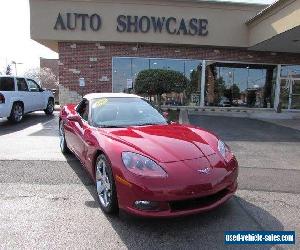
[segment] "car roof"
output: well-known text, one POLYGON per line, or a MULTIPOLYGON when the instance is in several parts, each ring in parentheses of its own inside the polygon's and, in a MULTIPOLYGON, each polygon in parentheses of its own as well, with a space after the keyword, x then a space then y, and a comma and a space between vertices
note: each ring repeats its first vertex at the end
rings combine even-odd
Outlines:
POLYGON ((137 95, 124 93, 91 93, 84 96, 84 98, 88 100, 96 99, 101 98, 117 97, 118 98, 143 98, 137 95))

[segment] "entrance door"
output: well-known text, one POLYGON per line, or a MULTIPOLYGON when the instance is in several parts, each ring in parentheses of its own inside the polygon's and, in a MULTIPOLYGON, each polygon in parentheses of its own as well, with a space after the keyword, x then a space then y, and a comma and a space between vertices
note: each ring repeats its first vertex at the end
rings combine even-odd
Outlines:
POLYGON ((290 100, 290 109, 300 109, 300 78, 297 79, 296 78, 291 86, 290 93, 291 91, 290 100))
POLYGON ((296 78, 292 76, 287 76, 289 77, 281 78, 281 98, 282 108, 290 110, 295 109, 300 109, 300 78, 296 78))

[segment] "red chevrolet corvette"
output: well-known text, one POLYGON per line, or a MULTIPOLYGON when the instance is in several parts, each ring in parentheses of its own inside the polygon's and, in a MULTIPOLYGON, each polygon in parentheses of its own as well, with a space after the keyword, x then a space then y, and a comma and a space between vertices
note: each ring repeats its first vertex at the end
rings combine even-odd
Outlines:
POLYGON ((76 155, 95 182, 100 205, 103 211, 107 213, 115 213, 120 209, 139 216, 158 217, 170 217, 198 213, 210 210, 220 205, 232 197, 237 188, 238 164, 228 146, 214 135, 198 127, 169 123, 159 111, 144 99, 136 95, 124 94, 101 93, 86 95, 78 105, 71 104, 62 108, 59 120, 60 146, 63 153, 72 152, 76 155))

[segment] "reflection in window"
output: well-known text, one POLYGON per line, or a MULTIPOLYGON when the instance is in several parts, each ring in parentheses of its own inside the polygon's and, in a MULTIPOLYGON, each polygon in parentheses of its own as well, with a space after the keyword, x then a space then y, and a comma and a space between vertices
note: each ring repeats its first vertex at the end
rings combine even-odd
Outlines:
POLYGON ((233 106, 262 108, 273 107, 274 89, 275 80, 273 76, 274 74, 275 66, 271 65, 238 64, 222 63, 213 62, 206 67, 206 84, 205 99, 206 105, 211 106, 229 107, 233 106))
POLYGON ((174 93, 169 93, 163 95, 164 104, 171 105, 178 105, 189 104, 191 101, 190 95, 192 94, 197 97, 195 98, 198 103, 199 98, 200 82, 199 84, 201 69, 201 61, 199 60, 166 59, 135 58, 113 57, 113 92, 130 92, 131 90, 127 84, 128 80, 133 82, 133 86, 137 76, 140 71, 148 69, 159 69, 174 70, 183 73, 187 78, 191 80, 191 84, 185 92, 180 94, 174 93))
POLYGON ((146 69, 149 69, 149 60, 145 58, 132 58, 132 75, 133 81, 135 80, 139 72, 146 69))
POLYGON ((153 69, 161 69, 172 70, 177 71, 182 73, 186 72, 184 70, 185 61, 184 60, 168 59, 150 59, 150 68, 153 69))
POLYGON ((300 65, 283 65, 281 69, 281 89, 280 94, 281 108, 286 109, 300 109, 300 65))
POLYGON ((281 71, 281 77, 285 77, 292 76, 290 77, 300 78, 300 65, 284 65, 286 66, 282 66, 281 71))
POLYGON ((127 86, 127 79, 130 79, 132 76, 132 72, 131 67, 132 69, 131 63, 131 59, 129 58, 120 58, 117 60, 113 59, 113 92, 124 92, 127 86))

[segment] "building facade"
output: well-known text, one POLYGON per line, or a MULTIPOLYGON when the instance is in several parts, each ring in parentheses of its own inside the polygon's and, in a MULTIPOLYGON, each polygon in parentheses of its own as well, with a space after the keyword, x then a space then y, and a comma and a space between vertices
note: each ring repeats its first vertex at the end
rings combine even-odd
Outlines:
POLYGON ((30 0, 31 16, 31 37, 35 40, 59 53, 59 66, 60 100, 61 104, 78 101, 83 94, 94 92, 127 92, 134 91, 135 80, 139 72, 146 69, 165 69, 179 71, 187 77, 190 85, 181 93, 167 93, 163 95, 163 104, 193 106, 232 106, 248 108, 273 108, 277 110, 279 106, 289 110, 300 109, 300 21, 298 17, 300 13, 300 0, 281 0, 270 6, 209 1, 181 0, 164 1, 146 0, 141 1, 131 0, 100 1, 68 0, 59 1, 43 0, 30 0))

